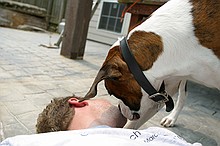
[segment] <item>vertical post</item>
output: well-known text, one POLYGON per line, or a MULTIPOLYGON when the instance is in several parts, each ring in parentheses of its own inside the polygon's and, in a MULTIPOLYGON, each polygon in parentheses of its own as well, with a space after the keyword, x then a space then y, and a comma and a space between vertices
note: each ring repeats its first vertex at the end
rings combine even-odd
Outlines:
POLYGON ((64 30, 63 41, 60 54, 68 58, 73 59, 83 59, 83 55, 84 55, 86 41, 89 24, 89 21, 91 16, 91 12, 93 1, 94 0, 68 0, 67 5, 65 19, 65 26, 64 30))
POLYGON ((50 26, 51 12, 52 14, 53 4, 53 0, 49 0, 47 4, 47 12, 46 21, 47 25, 46 23, 47 27, 47 30, 49 30, 50 26))

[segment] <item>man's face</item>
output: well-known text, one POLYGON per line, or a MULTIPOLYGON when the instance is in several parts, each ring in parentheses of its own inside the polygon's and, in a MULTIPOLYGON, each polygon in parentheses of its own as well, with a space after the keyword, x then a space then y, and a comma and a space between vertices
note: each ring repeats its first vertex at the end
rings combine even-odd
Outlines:
POLYGON ((75 114, 68 128, 68 130, 73 130, 89 128, 98 126, 102 125, 106 125, 112 127, 122 128, 126 123, 127 119, 122 115, 117 106, 112 105, 110 102, 104 99, 84 100, 86 101, 79 102, 78 100, 74 99, 70 99, 69 102, 74 108, 75 112, 75 114))

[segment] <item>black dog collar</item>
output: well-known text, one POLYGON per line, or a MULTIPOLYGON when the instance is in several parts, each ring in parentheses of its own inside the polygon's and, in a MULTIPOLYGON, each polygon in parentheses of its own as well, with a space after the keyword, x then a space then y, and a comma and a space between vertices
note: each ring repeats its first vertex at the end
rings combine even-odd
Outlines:
POLYGON ((127 42, 127 37, 124 37, 120 42, 120 49, 123 57, 129 68, 129 69, 138 83, 144 90, 149 96, 149 98, 156 102, 164 102, 166 106, 166 111, 169 112, 174 108, 174 103, 172 99, 167 93, 165 90, 165 86, 164 82, 162 83, 159 91, 156 91, 156 90, 151 84, 143 73, 131 52, 127 42))

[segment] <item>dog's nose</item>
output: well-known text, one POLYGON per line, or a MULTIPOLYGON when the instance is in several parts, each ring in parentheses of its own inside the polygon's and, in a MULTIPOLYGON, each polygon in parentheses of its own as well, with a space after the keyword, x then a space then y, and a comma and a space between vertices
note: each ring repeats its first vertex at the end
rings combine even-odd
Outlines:
POLYGON ((137 113, 133 113, 133 119, 131 120, 138 120, 140 117, 141 116, 137 113))

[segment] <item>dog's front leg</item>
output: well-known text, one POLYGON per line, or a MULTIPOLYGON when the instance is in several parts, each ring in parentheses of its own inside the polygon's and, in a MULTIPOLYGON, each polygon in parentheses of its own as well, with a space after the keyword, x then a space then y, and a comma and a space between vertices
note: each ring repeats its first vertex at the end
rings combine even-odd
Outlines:
POLYGON ((186 99, 186 80, 182 80, 180 83, 178 91, 178 98, 175 106, 172 112, 167 116, 162 119, 160 124, 166 127, 170 127, 174 126, 175 123, 177 119, 179 114, 182 109, 186 99))

